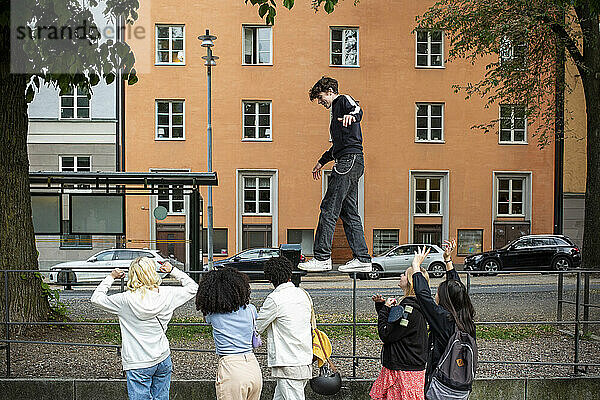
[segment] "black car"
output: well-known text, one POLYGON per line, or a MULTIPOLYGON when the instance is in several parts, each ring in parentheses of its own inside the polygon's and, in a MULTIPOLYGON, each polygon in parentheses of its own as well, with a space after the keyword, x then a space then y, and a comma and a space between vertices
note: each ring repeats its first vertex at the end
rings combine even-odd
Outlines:
POLYGON ((527 235, 519 238, 499 249, 469 256, 464 259, 464 270, 484 271, 491 274, 499 270, 534 270, 541 269, 564 270, 580 267, 581 261, 581 252, 568 237, 561 235, 527 235))
MULTIPOLYGON (((216 269, 228 266, 235 268, 240 271, 246 273, 251 280, 264 280, 263 265, 269 258, 283 256, 289 259, 292 263, 294 267, 292 274, 292 281, 297 287, 300 283, 302 277, 308 273, 298 269, 297 266, 304 258, 301 254, 301 246, 293 244, 283 244, 278 248, 257 248, 245 250, 231 257, 213 262, 216 269)), ((204 269, 208 270, 208 265, 204 265, 204 269)))

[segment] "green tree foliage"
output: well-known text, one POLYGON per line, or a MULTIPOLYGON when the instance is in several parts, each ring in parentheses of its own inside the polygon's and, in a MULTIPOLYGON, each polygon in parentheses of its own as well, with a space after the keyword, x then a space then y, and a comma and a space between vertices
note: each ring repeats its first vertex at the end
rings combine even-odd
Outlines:
MULTIPOLYGON (((247 5, 249 3, 258 7, 258 12, 260 17, 265 19, 266 24, 275 24, 276 8, 278 3, 274 0, 244 0, 247 5)), ((339 0, 311 0, 311 6, 316 12, 322 8, 329 14, 333 12, 336 6, 339 2, 339 0)), ((291 10, 293 8, 295 1, 293 0, 283 0, 282 4, 286 8, 291 10)), ((360 0, 354 0, 355 6, 360 0)))

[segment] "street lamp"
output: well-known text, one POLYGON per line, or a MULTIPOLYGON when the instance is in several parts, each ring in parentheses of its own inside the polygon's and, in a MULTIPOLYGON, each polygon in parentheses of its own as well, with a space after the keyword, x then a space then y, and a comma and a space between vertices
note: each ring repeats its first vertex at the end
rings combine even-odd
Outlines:
MULTIPOLYGON (((201 46, 207 48, 207 55, 202 57, 205 61, 205 66, 207 66, 207 172, 212 172, 212 136, 211 113, 211 68, 216 65, 216 61, 219 57, 212 55, 212 48, 217 37, 209 34, 209 29, 206 29, 206 34, 198 36, 198 39, 202 41, 201 46)), ((213 216, 212 193, 212 187, 208 185, 208 204, 207 209, 208 217, 207 238, 208 262, 209 270, 213 270, 214 265, 213 260, 213 216)))

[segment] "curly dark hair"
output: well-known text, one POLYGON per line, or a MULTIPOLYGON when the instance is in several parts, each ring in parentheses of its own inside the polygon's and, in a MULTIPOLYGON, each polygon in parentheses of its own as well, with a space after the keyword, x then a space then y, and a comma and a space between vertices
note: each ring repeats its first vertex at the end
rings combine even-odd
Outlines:
POLYGON ((316 100, 320 92, 326 93, 330 89, 336 94, 338 94, 338 81, 333 78, 324 76, 318 81, 317 81, 309 91, 309 97, 310 101, 316 100))
POLYGON ((276 287, 283 283, 290 281, 292 274, 293 265, 287 258, 283 257, 273 257, 266 261, 263 268, 266 280, 268 280, 276 287))
POLYGON ((196 297, 196 309, 201 311, 205 315, 213 313, 230 313, 248 305, 250 301, 250 288, 248 276, 231 267, 225 267, 221 269, 211 271, 203 275, 200 281, 196 297))

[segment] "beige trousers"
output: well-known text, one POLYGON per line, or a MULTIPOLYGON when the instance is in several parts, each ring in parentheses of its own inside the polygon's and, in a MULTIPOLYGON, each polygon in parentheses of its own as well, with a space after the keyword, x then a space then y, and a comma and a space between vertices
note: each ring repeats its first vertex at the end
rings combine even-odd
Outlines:
POLYGON ((219 358, 215 387, 218 400, 259 400, 262 389, 262 376, 260 367, 254 353, 246 353, 244 354, 228 355, 219 358))

